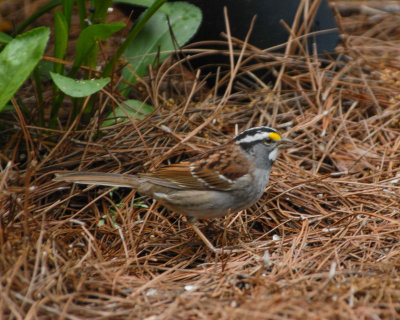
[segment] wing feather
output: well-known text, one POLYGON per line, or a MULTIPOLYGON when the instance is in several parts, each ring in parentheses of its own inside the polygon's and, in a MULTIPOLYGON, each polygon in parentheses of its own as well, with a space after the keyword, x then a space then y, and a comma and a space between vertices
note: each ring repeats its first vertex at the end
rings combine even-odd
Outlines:
POLYGON ((141 177, 146 177, 153 183, 179 189, 192 189, 203 190, 212 189, 224 191, 230 190, 235 183, 235 180, 247 174, 252 164, 242 153, 238 152, 234 143, 226 145, 210 150, 193 159, 161 168, 149 174, 141 175, 141 177))

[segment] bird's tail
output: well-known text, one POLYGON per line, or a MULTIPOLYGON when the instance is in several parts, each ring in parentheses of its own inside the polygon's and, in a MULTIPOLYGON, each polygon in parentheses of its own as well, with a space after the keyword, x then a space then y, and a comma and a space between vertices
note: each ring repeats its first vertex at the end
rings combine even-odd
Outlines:
POLYGON ((133 188, 137 189, 139 186, 139 178, 134 175, 124 174, 110 173, 88 172, 83 171, 81 172, 64 172, 56 173, 55 181, 61 181, 77 183, 78 184, 95 185, 112 186, 133 188))

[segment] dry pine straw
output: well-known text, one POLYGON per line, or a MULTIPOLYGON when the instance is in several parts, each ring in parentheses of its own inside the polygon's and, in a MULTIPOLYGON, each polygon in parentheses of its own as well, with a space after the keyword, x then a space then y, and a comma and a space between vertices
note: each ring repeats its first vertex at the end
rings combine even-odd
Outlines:
MULTIPOLYGON (((264 53, 265 63, 278 72, 280 84, 274 92, 258 81, 258 88, 236 83, 242 89, 224 99, 206 95, 198 81, 177 87, 176 69, 161 68, 155 78, 142 87, 158 110, 144 121, 118 125, 98 131, 98 117, 93 118, 86 129, 76 129, 73 124, 52 134, 19 121, 22 131, 11 137, 16 148, 12 154, 11 143, 4 148, 1 158, 15 161, 11 166, 3 166, 0 184, 1 197, 0 314, 17 319, 32 317, 78 319, 90 318, 193 319, 283 319, 366 319, 395 318, 400 316, 399 240, 400 220, 399 204, 400 196, 400 48, 398 34, 399 16, 389 15, 382 18, 342 17, 338 20, 343 31, 352 30, 353 34, 345 37, 340 59, 327 58, 322 65, 312 56, 283 56, 277 53, 264 53), (168 161, 178 161, 224 141, 233 135, 235 124, 241 129, 262 124, 274 126, 299 144, 282 152, 272 171, 270 186, 258 204, 241 213, 202 223, 201 227, 218 247, 228 246, 239 248, 242 252, 216 256, 207 250, 181 217, 166 211, 150 199, 138 199, 134 190, 76 186, 51 181, 54 171, 65 169, 111 171, 134 173, 148 170, 168 161), (32 161, 24 167, 18 152, 28 145, 32 161)), ((247 47, 246 54, 256 54, 263 60, 263 54, 247 47)))

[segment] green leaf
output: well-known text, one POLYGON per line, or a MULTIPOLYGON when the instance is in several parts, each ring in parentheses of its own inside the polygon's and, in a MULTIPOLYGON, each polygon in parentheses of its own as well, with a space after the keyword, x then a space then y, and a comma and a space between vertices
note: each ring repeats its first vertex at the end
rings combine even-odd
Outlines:
POLYGON ((123 108, 117 107, 115 111, 109 112, 108 119, 103 122, 102 127, 113 125, 117 123, 128 121, 130 116, 135 119, 142 120, 154 111, 154 107, 146 104, 138 100, 127 100, 122 103, 123 108))
MULTIPOLYGON (((68 44, 68 26, 67 21, 63 13, 59 11, 55 11, 54 15, 55 19, 55 29, 54 46, 54 57, 61 60, 65 58, 65 55, 68 44)), ((62 73, 63 69, 63 65, 56 63, 54 69, 55 73, 62 73)))
POLYGON ((62 0, 63 15, 64 15, 66 23, 67 23, 67 27, 69 30, 73 12, 75 0, 62 0))
POLYGON ((51 77, 59 89, 66 94, 72 97, 78 98, 87 96, 99 91, 106 85, 110 82, 110 78, 97 79, 89 80, 85 80, 77 81, 71 78, 67 77, 51 72, 50 73, 51 77))
POLYGON ((131 45, 128 48, 125 55, 131 66, 128 65, 123 71, 123 76, 128 82, 136 83, 136 76, 129 71, 133 67, 134 73, 141 77, 147 74, 149 65, 154 65, 163 61, 174 52, 177 47, 183 46, 196 32, 201 22, 202 17, 201 10, 194 5, 184 2, 165 3, 162 10, 168 13, 169 20, 176 43, 171 38, 167 17, 165 13, 158 12, 150 19, 131 45), (160 55, 157 54, 160 50, 160 55))
POLYGON ((153 4, 143 13, 137 21, 132 29, 129 33, 125 40, 119 47, 116 54, 111 59, 106 66, 103 71, 103 76, 109 76, 117 62, 126 51, 128 47, 132 43, 139 33, 144 27, 148 21, 160 7, 168 0, 155 0, 153 4))
POLYGON ((99 220, 99 221, 97 225, 98 227, 102 227, 105 223, 105 221, 106 220, 103 219, 99 220))
POLYGON ((92 23, 103 23, 106 19, 107 14, 108 12, 108 8, 112 6, 112 0, 94 0, 92 1, 94 9, 94 11, 92 23))
POLYGON ((6 105, 5 105, 1 111, 3 112, 8 111, 12 111, 14 110, 14 106, 9 104, 8 104, 6 105))
POLYGON ((76 55, 73 68, 78 69, 87 59, 91 54, 95 54, 96 46, 98 40, 105 40, 113 34, 126 26, 122 23, 111 23, 109 24, 98 24, 90 26, 86 28, 81 32, 77 41, 76 48, 76 55))
POLYGON ((4 106, 12 97, 22 84, 23 84, 42 57, 49 38, 50 32, 49 28, 43 27, 39 27, 16 37, 16 38, 9 42, 0 54, 0 111, 4 106))
POLYGON ((86 4, 86 0, 76 0, 77 4, 79 17, 81 30, 83 30, 88 27, 88 20, 86 4))
POLYGON ((3 44, 8 44, 12 39, 13 41, 13 38, 7 34, 3 32, 0 32, 0 43, 3 44))
POLYGON ((116 2, 123 3, 134 5, 145 7, 150 7, 154 2, 154 0, 119 0, 116 2))

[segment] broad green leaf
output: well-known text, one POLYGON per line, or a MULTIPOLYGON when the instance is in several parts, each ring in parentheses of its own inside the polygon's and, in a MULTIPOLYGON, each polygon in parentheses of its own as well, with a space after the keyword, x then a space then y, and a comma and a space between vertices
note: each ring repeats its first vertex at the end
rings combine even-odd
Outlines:
POLYGON ((74 68, 78 69, 89 56, 94 53, 98 40, 105 40, 113 34, 118 31, 124 28, 125 24, 121 23, 111 23, 109 24, 98 24, 90 26, 86 28, 81 32, 77 41, 76 48, 76 55, 74 63, 74 68))
POLYGON ((146 116, 150 114, 154 111, 154 107, 146 104, 138 100, 127 100, 122 103, 123 108, 119 107, 116 108, 115 111, 109 113, 107 120, 104 121, 102 125, 104 127, 113 125, 117 123, 128 121, 130 116, 135 119, 143 120, 146 116))
POLYGON ((29 76, 42 57, 48 41, 50 33, 49 29, 45 27, 39 27, 18 36, 9 42, 0 54, 0 111, 4 106, 12 97, 29 76))
POLYGON ((13 38, 7 34, 3 32, 0 32, 0 43, 2 44, 6 44, 10 42, 12 39, 13 41, 13 38))
POLYGON ((133 42, 144 27, 148 21, 160 8, 168 0, 154 0, 153 4, 144 12, 136 22, 134 26, 126 38, 123 42, 119 47, 117 51, 107 64, 103 71, 103 76, 110 76, 111 73, 116 63, 126 51, 127 49, 133 42))
POLYGON ((194 5, 184 2, 174 2, 172 3, 167 3, 163 5, 163 11, 168 13, 169 21, 175 41, 172 40, 166 13, 157 12, 147 23, 143 29, 138 35, 135 40, 128 48, 125 54, 125 58, 131 63, 123 71, 123 75, 126 80, 135 84, 136 80, 135 75, 129 70, 133 68, 134 72, 140 77, 146 75, 148 70, 148 65, 154 65, 163 61, 177 49, 185 44, 196 32, 201 22, 202 17, 201 10, 194 5))
POLYGON ((54 82, 61 91, 70 96, 76 98, 85 97, 99 91, 106 85, 110 82, 110 78, 97 79, 89 80, 83 80, 77 81, 71 78, 67 77, 51 72, 50 74, 54 82))

